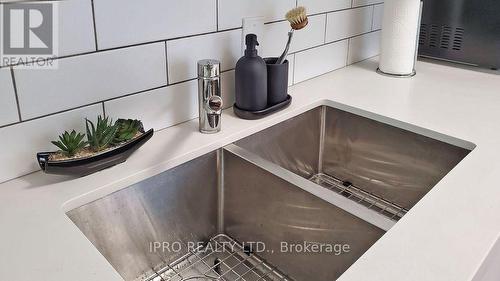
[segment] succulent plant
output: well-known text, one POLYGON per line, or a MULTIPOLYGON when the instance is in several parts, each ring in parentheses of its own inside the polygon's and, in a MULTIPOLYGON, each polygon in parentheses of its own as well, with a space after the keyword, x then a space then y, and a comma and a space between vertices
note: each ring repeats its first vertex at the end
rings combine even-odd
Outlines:
POLYGON ((113 143, 114 144, 116 144, 130 140, 135 137, 138 132, 142 126, 142 125, 141 121, 137 120, 129 119, 118 119, 115 124, 119 127, 114 138, 113 143))
POLYGON ((119 127, 118 124, 114 124, 108 117, 103 118, 99 115, 96 126, 91 120, 86 119, 86 128, 88 143, 91 149, 96 152, 100 151, 106 148, 111 145, 117 132, 119 127))
POLYGON ((62 152, 65 156, 71 157, 75 155, 78 151, 85 147, 88 144, 83 139, 85 135, 80 133, 78 133, 74 130, 72 130, 70 134, 66 131, 61 135, 59 136, 59 140, 57 141, 52 141, 52 144, 56 145, 62 152))

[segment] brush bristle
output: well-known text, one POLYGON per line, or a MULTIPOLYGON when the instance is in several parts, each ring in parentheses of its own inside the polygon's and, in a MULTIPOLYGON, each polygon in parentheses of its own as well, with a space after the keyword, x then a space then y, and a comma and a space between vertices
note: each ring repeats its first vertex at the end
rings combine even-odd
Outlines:
POLYGON ((293 9, 287 12, 288 13, 284 17, 289 21, 292 26, 299 26, 303 24, 307 19, 307 16, 305 7, 300 6, 298 7, 293 9))

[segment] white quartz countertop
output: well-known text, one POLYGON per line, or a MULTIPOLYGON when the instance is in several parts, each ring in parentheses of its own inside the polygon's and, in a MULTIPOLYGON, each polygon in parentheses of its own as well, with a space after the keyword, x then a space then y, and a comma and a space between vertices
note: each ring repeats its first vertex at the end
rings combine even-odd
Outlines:
POLYGON ((473 280, 476 273, 499 237, 500 225, 500 76, 420 61, 417 67, 418 75, 411 79, 390 78, 376 74, 377 60, 372 59, 293 86, 289 92, 294 99, 290 108, 255 122, 235 118, 231 109, 224 111, 221 132, 213 135, 200 134, 197 130, 197 119, 160 131, 125 163, 89 176, 77 179, 43 174, 39 172, 0 184, 0 280, 5 281, 107 281, 122 280, 119 275, 70 220, 65 212, 147 178, 322 104, 369 116, 400 127, 402 122, 419 127, 423 131, 440 133, 475 144, 476 148, 399 222, 358 260, 339 280, 346 281, 384 280, 455 281, 473 280))

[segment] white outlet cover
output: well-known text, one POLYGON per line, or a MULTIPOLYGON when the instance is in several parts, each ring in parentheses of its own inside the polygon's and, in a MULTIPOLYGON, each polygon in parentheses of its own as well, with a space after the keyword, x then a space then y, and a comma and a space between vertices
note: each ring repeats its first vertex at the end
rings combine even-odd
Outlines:
MULTIPOLYGON (((243 55, 246 48, 245 42, 245 38, 247 34, 256 34, 257 36, 257 41, 261 42, 263 39, 264 21, 264 17, 258 16, 260 17, 247 17, 242 19, 242 24, 243 28, 242 35, 241 54, 243 55)), ((257 46, 257 49, 260 53, 260 46, 257 46)))

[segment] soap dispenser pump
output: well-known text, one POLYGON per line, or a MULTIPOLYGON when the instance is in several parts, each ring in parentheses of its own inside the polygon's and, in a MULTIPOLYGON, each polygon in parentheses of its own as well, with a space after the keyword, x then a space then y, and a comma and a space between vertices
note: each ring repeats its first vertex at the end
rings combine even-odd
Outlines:
POLYGON ((247 34, 245 38, 246 48, 243 57, 238 60, 235 70, 235 98, 236 102, 235 106, 242 110, 251 111, 257 111, 265 109, 267 106, 267 70, 265 61, 259 56, 256 47, 260 43, 258 43, 256 34, 247 34))

